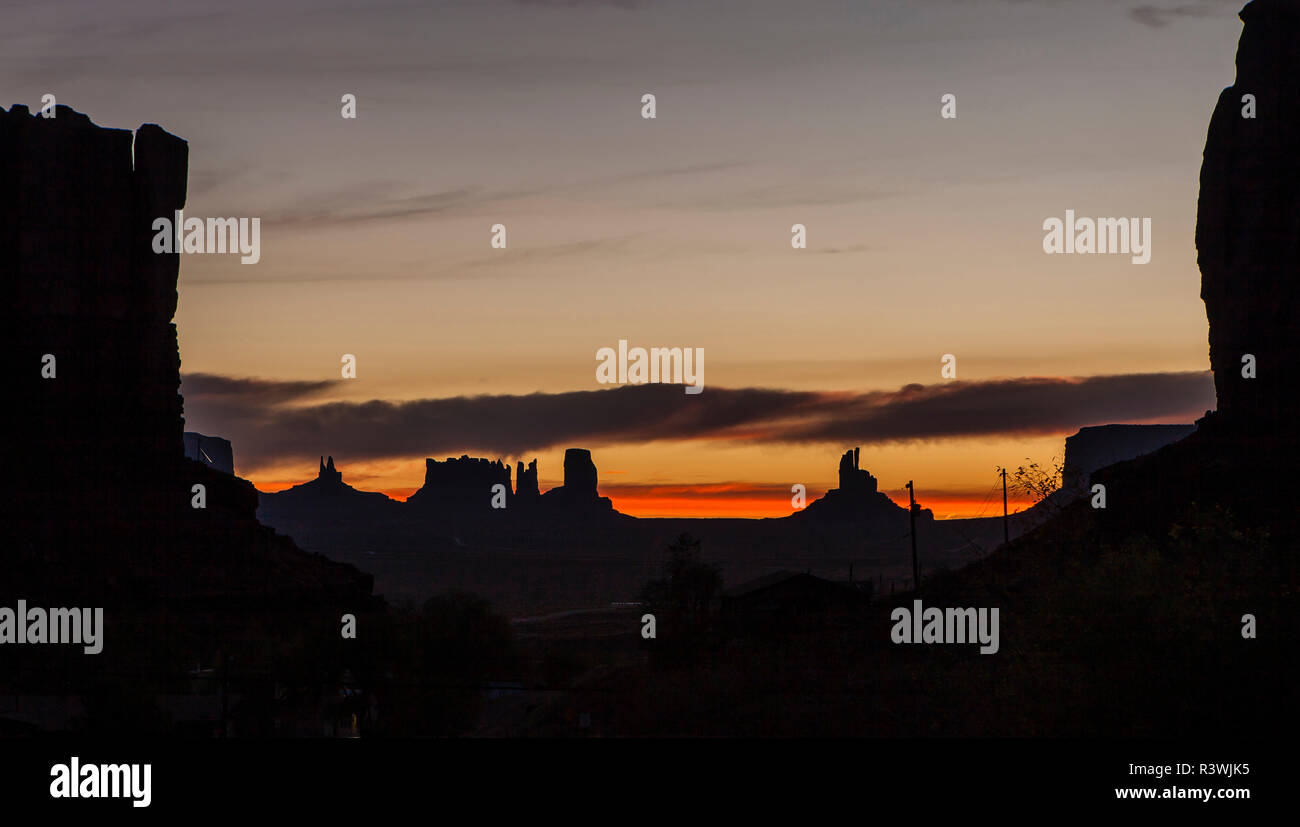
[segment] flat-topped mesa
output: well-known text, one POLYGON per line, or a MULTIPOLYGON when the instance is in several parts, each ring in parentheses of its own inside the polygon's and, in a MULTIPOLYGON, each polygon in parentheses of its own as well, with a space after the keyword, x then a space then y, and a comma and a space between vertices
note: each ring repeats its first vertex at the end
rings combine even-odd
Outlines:
POLYGON ((449 458, 442 462, 432 459, 426 459, 426 474, 423 486, 408 498, 407 502, 424 508, 438 510, 452 508, 459 510, 467 508, 477 512, 490 509, 494 486, 502 484, 507 492, 511 491, 511 469, 500 460, 491 460, 463 455, 459 458, 449 458))
POLYGON ((1221 92, 1208 132, 1201 171, 1196 233, 1196 243, 1209 328, 1210 363, 1215 377, 1218 412, 1207 419, 1216 429, 1230 433, 1288 432, 1300 413, 1300 386, 1290 373, 1300 361, 1300 162, 1300 36, 1300 4, 1292 0, 1253 0, 1240 12, 1244 27, 1238 46, 1236 83, 1221 92))
POLYGON ((521 502, 537 501, 540 497, 537 466, 537 459, 532 459, 526 469, 522 461, 517 462, 516 485, 515 496, 521 502))
POLYGON ((1101 426, 1087 426, 1066 438, 1062 485, 1063 496, 1073 497, 1084 493, 1091 483, 1091 474, 1110 465, 1150 453, 1190 435, 1197 427, 1189 424, 1110 424, 1101 426))
POLYGON ((848 451, 841 457, 838 474, 839 478, 839 490, 848 493, 875 493, 877 489, 877 480, 869 471, 859 468, 860 448, 855 448, 848 451))

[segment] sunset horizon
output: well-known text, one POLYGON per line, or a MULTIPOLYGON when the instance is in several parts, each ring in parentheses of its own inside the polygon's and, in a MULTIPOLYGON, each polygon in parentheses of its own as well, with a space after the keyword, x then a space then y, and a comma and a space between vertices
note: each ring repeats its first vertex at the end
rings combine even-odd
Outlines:
MULTIPOLYGON (((58 105, 97 101, 91 117, 103 125, 155 120, 191 140, 188 195, 179 223, 245 215, 258 219, 257 255, 180 254, 177 316, 187 429, 231 439, 238 469, 265 490, 310 479, 310 458, 332 453, 361 488, 401 494, 419 488, 424 457, 539 458, 544 479, 558 485, 563 447, 592 448, 605 483, 694 487, 667 499, 629 490, 618 498, 629 514, 774 517, 790 505, 790 486, 833 487, 835 454, 858 444, 886 491, 915 478, 920 492, 952 492, 935 514, 974 516, 995 467, 1050 461, 1080 426, 1133 422, 1193 422, 1213 405, 1193 239, 1196 187, 1208 97, 1232 71, 1236 34, 1228 6, 1203 15, 1139 14, 1121 4, 848 4, 831 0, 824 16, 765 1, 738 18, 719 7, 682 12, 671 3, 513 2, 479 8, 388 7, 353 29, 348 13, 300 16, 290 1, 249 7, 263 25, 247 33, 234 10, 213 12, 203 28, 163 23, 186 52, 176 71, 149 80, 162 109, 122 95, 111 78, 133 74, 140 60, 172 60, 155 38, 123 32, 128 47, 95 73, 71 72, 59 82, 58 105), (696 349, 703 357, 702 394, 655 398, 669 424, 729 389, 728 405, 766 405, 762 421, 736 420, 728 433, 606 432, 600 416, 622 416, 621 405, 577 396, 605 391, 600 352, 618 345, 696 349), (1120 237, 1143 255, 1050 255, 1063 216, 1089 222, 1115 214, 1147 216, 1120 237), (974 410, 979 430, 960 432, 931 408, 905 408, 906 388, 977 385, 952 411, 974 410), (820 442, 780 416, 839 394, 857 395, 820 442), (1031 377, 1111 377, 1095 406, 1059 385, 1031 398, 1002 392, 1031 377), (1136 101, 1109 132, 1094 128, 1115 106, 1113 91, 1088 68, 1107 61, 1127 67, 1136 101), (732 483, 773 491, 742 506, 701 489, 732 483), (532 394, 555 428, 517 440, 532 394), (479 428, 456 422, 457 404, 486 395, 518 401, 473 409, 479 428), (753 388, 802 395, 789 410, 742 395, 753 388), (293 427, 320 437, 287 453, 275 445, 293 427), (879 434, 874 396, 918 425, 890 421, 879 434), (316 45, 306 53, 270 33, 285 25, 316 45), (222 45, 238 31, 245 59, 230 67, 222 45), (238 96, 242 118, 203 103, 238 96), (723 57, 717 47, 739 37, 751 46, 723 57), (355 373, 340 377, 341 357, 354 357, 355 373), (405 444, 391 445, 394 428, 411 433, 405 444)), ((10 93, 41 101, 47 78, 25 74, 10 93)), ((171 225, 154 243, 184 247, 186 230, 171 225)), ((28 31, 52 25, 46 11, 24 9, 28 31)), ((113 25, 92 8, 86 30, 113 25)))
POLYGON ((9 472, 1 552, 0 760, 10 812, 132 811, 327 814, 451 813, 456 807, 519 803, 529 818, 635 812, 647 801, 732 801, 714 781, 724 771, 806 811, 817 791, 865 791, 879 810, 902 800, 976 819, 1177 798, 1235 817, 1242 801, 1275 799, 1300 722, 1300 524, 1295 470, 1300 456, 1300 138, 1300 0, 396 0, 10 0, 0 3, 6 101, 0 101, 0 334, 16 388, 0 459, 9 472))

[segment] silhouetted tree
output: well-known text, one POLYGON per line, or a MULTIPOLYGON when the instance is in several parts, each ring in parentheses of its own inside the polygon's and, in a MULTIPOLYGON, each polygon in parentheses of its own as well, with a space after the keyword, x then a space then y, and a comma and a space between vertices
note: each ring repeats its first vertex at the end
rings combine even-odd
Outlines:
POLYGON ((700 558, 700 541, 689 534, 682 534, 668 546, 669 558, 665 564, 663 577, 649 582, 641 591, 641 599, 656 616, 657 631, 664 644, 659 647, 679 652, 693 650, 710 625, 713 601, 721 591, 722 581, 720 570, 715 565, 703 563, 700 558))
POLYGON ((1036 506, 1042 504, 1052 505, 1054 501, 1047 499, 1062 487, 1064 467, 1058 458, 1054 457, 1047 466, 1034 462, 1020 466, 1008 476, 1008 491, 1028 499, 1036 506))
POLYGON ((379 682, 378 695, 381 705, 382 735, 454 735, 470 731, 477 721, 487 682, 513 674, 519 666, 508 620, 495 613, 487 600, 466 592, 450 592, 427 600, 418 611, 395 611, 389 678, 379 682))

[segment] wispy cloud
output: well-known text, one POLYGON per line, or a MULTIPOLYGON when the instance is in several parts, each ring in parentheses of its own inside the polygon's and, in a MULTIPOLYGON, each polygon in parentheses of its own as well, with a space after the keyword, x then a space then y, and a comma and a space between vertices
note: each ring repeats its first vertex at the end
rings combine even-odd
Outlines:
POLYGON ((267 215, 263 222, 269 226, 289 227, 300 226, 326 226, 418 217, 447 212, 485 203, 493 199, 481 191, 465 188, 408 196, 384 198, 359 205, 342 203, 332 199, 324 199, 311 208, 291 210, 267 215))
POLYGON ((339 190, 311 195, 302 200, 308 205, 269 213, 262 218, 265 225, 287 228, 330 226, 408 219, 443 214, 464 214, 511 202, 538 196, 581 197, 590 192, 604 191, 613 186, 688 176, 700 176, 745 166, 744 162, 709 162, 696 164, 645 169, 605 176, 583 178, 539 186, 492 190, 483 187, 469 186, 415 194, 403 193, 401 183, 388 181, 378 182, 369 181, 339 190))

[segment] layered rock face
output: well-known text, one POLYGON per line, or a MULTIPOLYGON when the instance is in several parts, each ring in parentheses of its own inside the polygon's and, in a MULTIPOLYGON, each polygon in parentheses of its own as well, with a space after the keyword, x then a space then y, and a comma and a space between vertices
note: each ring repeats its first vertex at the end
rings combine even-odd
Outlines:
POLYGON ((1300 5, 1292 0, 1252 0, 1240 13, 1245 26, 1238 46, 1236 82, 1221 93, 1210 124, 1201 171, 1196 240, 1209 328, 1210 359, 1215 378, 1218 406, 1215 425, 1230 430, 1277 431, 1293 429, 1300 406, 1300 386, 1293 374, 1300 362, 1300 64, 1300 5), (1254 356, 1256 378, 1243 377, 1243 357, 1254 356), (1248 117, 1243 96, 1253 95, 1254 117, 1248 117))

